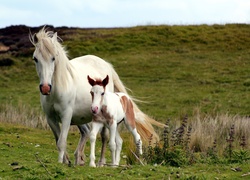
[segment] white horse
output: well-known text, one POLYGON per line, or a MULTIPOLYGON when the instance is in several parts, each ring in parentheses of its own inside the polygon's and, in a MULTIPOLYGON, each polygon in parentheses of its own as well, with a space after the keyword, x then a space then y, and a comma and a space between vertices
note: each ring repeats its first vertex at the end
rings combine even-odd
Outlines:
POLYGON ((92 101, 91 110, 93 115, 92 128, 90 134, 91 149, 90 158, 90 166, 96 167, 95 160, 95 147, 96 137, 99 130, 105 126, 110 130, 110 137, 109 144, 112 156, 112 161, 111 165, 118 166, 120 161, 120 155, 122 147, 123 140, 121 138, 117 128, 118 124, 124 120, 127 129, 131 132, 134 137, 134 141, 137 148, 137 151, 141 156, 142 152, 142 142, 139 134, 136 129, 136 122, 135 117, 132 100, 127 94, 123 93, 115 93, 107 91, 106 87, 109 81, 109 77, 108 74, 104 80, 98 79, 94 80, 88 76, 88 80, 92 88, 90 92, 92 97, 92 101))
MULTIPOLYGON (((58 41, 57 33, 54 33, 43 28, 37 34, 31 35, 30 33, 30 41, 35 47, 33 58, 35 62, 37 72, 40 79, 40 99, 43 110, 45 112, 47 121, 54 134, 59 154, 58 161, 62 163, 70 163, 66 150, 67 138, 70 125, 77 125, 81 133, 81 137, 77 148, 74 154, 76 159, 75 164, 84 165, 84 157, 83 150, 89 134, 89 127, 87 123, 91 122, 92 115, 89 109, 91 105, 91 96, 89 92, 91 88, 86 77, 89 75, 93 77, 99 77, 104 78, 107 74, 110 78, 110 82, 106 87, 109 92, 123 92, 127 94, 126 89, 114 69, 109 63, 98 57, 90 55, 79 57, 69 61, 67 54, 62 45, 58 41)), ((140 123, 144 125, 146 129, 146 134, 144 133, 143 137, 148 138, 152 135, 158 141, 158 136, 151 124, 151 123, 162 127, 162 124, 157 122, 146 115, 134 104, 137 123, 140 123)), ((104 153, 105 149, 105 144, 102 148, 101 157, 99 163, 101 165, 105 163, 104 153)), ((104 145, 107 140, 107 132, 104 128, 101 134, 104 145)))

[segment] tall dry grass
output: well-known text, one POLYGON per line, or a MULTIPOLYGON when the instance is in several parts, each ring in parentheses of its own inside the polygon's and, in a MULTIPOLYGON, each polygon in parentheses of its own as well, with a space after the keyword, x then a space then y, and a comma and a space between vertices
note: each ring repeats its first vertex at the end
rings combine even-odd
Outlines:
MULTIPOLYGON (((207 152, 208 148, 214 147, 214 143, 216 140, 216 148, 219 154, 222 154, 225 149, 228 145, 227 139, 229 138, 230 129, 234 124, 234 140, 233 145, 235 149, 240 148, 240 144, 242 141, 242 137, 245 136, 246 140, 246 147, 244 148, 250 149, 250 117, 242 117, 238 115, 220 114, 203 114, 198 110, 196 110, 192 117, 188 117, 187 126, 191 126, 192 128, 189 145, 190 149, 200 152, 207 152)), ((44 114, 40 111, 26 105, 20 104, 17 106, 13 106, 10 104, 0 104, 0 122, 22 125, 27 127, 43 129, 48 130, 50 129, 45 118, 44 114)), ((170 133, 179 127, 181 123, 181 119, 178 119, 170 122, 170 133)), ((75 131, 77 128, 71 126, 71 130, 75 131)))
MULTIPOLYGON (((242 148, 240 144, 242 143, 242 137, 244 136, 246 140, 246 146, 243 148, 250 149, 250 117, 243 117, 238 115, 222 114, 202 114, 198 109, 191 118, 189 116, 187 125, 192 127, 189 146, 192 150, 199 152, 207 152, 208 149, 215 146, 218 153, 222 154, 225 149, 228 145, 227 139, 229 139, 229 135, 231 127, 233 126, 234 133, 233 148, 238 149, 242 148)), ((182 121, 178 120, 174 124, 173 129, 179 127, 181 122, 182 121)))
POLYGON ((45 118, 44 114, 38 110, 35 109, 29 106, 23 104, 19 104, 16 106, 14 106, 10 104, 1 104, 0 107, 0 122, 15 124, 23 125, 28 127, 35 128, 43 129, 47 130, 50 128, 49 127, 45 118))

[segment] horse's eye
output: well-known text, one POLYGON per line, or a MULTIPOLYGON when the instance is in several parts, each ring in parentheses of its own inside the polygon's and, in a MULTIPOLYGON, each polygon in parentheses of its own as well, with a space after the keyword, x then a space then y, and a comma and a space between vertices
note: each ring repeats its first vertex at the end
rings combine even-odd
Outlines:
POLYGON ((100 94, 103 96, 104 94, 104 92, 100 94))
POLYGON ((36 57, 33 57, 33 59, 37 64, 38 61, 36 57))
POLYGON ((53 56, 52 61, 55 61, 55 57, 54 58, 53 56))

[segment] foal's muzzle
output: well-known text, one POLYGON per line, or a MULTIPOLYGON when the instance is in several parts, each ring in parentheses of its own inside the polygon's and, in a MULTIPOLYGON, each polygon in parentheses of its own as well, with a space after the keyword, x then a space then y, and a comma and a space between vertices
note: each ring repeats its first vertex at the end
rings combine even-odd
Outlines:
POLYGON ((40 92, 44 95, 50 95, 51 90, 52 88, 51 84, 40 84, 39 89, 40 87, 40 92))
POLYGON ((93 114, 97 114, 98 110, 98 107, 96 106, 92 107, 91 106, 91 110, 93 114))

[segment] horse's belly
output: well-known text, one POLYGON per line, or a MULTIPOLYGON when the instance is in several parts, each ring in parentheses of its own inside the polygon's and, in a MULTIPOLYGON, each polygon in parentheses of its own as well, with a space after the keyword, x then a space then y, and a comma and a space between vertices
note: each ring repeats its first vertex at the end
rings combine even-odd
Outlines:
POLYGON ((85 124, 91 122, 92 118, 91 113, 86 114, 88 113, 85 114, 73 115, 71 121, 71 125, 80 125, 85 124))

